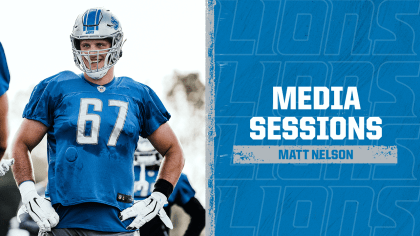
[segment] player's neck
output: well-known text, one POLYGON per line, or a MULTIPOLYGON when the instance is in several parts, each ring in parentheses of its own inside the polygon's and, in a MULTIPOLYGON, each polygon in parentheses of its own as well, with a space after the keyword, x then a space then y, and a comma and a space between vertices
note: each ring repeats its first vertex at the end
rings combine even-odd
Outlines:
POLYGON ((107 74, 103 77, 97 80, 93 79, 86 74, 86 71, 84 74, 85 79, 92 83, 99 85, 104 85, 109 83, 113 80, 114 76, 114 67, 112 67, 108 70, 107 74))

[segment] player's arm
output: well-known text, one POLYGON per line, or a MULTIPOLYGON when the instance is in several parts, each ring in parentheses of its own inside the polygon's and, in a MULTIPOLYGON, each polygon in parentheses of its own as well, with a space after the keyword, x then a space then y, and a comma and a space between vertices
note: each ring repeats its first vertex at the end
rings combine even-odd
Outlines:
POLYGON ((157 180, 162 179, 167 181, 173 185, 171 186, 175 186, 181 174, 185 162, 182 148, 176 136, 171 128, 168 123, 164 123, 155 131, 151 134, 148 138, 157 151, 164 156, 163 162, 162 162, 157 180))
POLYGON ((205 226, 205 214, 206 214, 205 210, 199 201, 194 197, 192 197, 185 205, 181 205, 181 206, 188 215, 190 215, 191 220, 185 233, 184 236, 199 236, 201 232, 205 226))
MULTIPOLYGON (((9 87, 10 77, 4 50, 2 45, 0 41, 0 162, 3 157, 7 148, 8 132, 8 101, 6 93, 9 87)), ((0 176, 4 175, 8 171, 9 165, 5 166, 4 160, 0 165, 0 176)), ((9 162, 8 164, 13 164, 9 162)))
POLYGON ((9 170, 11 165, 15 162, 14 161, 13 159, 6 160, 4 159, 2 160, 3 157, 7 148, 8 132, 8 101, 6 93, 0 96, 0 177, 5 175, 9 170))
POLYGON ((39 227, 41 232, 49 231, 59 223, 59 217, 52 206, 50 200, 39 196, 35 188, 32 164, 29 154, 41 141, 48 130, 48 127, 38 121, 28 119, 24 119, 16 135, 12 148, 12 157, 16 160, 13 169, 16 182, 19 188, 24 206, 18 213, 18 218, 22 210, 26 208, 26 210, 39 227))
POLYGON ((33 172, 32 163, 29 154, 40 142, 48 130, 47 126, 40 122, 33 120, 28 119, 24 119, 17 133, 12 146, 12 156, 15 160, 15 163, 13 167, 13 171, 16 182, 18 186, 23 182, 28 180, 34 182, 34 176, 33 172))
POLYGON ((1 96, 0 97, 0 160, 1 160, 5 152, 7 147, 8 133, 8 102, 7 95, 6 93, 1 96))

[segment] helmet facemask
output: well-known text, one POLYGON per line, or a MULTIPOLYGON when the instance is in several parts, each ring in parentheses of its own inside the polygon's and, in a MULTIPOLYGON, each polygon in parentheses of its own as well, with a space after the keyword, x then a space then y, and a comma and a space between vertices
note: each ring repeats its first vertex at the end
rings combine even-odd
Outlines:
MULTIPOLYGON (((91 50, 85 51, 80 49, 80 41, 85 39, 77 39, 72 36, 73 54, 75 63, 78 68, 84 72, 93 79, 99 79, 106 75, 109 69, 115 65, 120 58, 122 54, 122 50, 121 50, 123 43, 122 41, 123 37, 121 32, 120 36, 112 37, 111 42, 111 47, 107 49, 97 50, 91 50), (96 66, 94 65, 98 63, 92 61, 92 58, 96 58, 96 60, 103 57, 104 65, 99 69, 97 64, 96 66)), ((102 39, 100 38, 88 38, 91 39, 102 39)))
POLYGON ((163 158, 163 157, 152 145, 147 139, 144 139, 140 138, 136 149, 134 155, 134 164, 139 166, 142 165, 149 166, 160 165, 163 158))

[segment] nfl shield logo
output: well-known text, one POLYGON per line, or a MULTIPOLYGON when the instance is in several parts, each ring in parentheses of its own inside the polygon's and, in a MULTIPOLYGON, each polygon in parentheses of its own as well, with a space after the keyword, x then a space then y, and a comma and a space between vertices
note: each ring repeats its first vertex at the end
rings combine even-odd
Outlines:
POLYGON ((101 91, 101 93, 105 91, 106 89, 106 87, 102 86, 98 86, 97 88, 100 93, 101 91))

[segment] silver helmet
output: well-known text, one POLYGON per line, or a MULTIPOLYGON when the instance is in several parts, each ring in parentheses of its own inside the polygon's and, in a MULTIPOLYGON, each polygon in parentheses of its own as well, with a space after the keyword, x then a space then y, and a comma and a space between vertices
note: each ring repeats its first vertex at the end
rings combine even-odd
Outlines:
POLYGON ((140 137, 137 145, 137 149, 135 150, 134 157, 134 164, 139 166, 143 165, 147 166, 160 165, 163 158, 163 157, 153 146, 148 139, 143 139, 145 138, 140 137))
POLYGON ((75 22, 72 33, 70 36, 72 44, 72 49, 75 63, 78 68, 84 72, 86 72, 88 76, 94 79, 99 79, 106 75, 106 74, 111 67, 115 65, 122 55, 123 34, 120 22, 110 11, 102 8, 93 8, 88 10, 78 16, 75 22), (82 51, 80 47, 80 40, 85 40, 87 39, 108 39, 111 43, 111 48, 104 50, 100 50, 82 51), (105 55, 104 66, 101 68, 92 69, 92 62, 90 58, 92 56, 100 57, 98 55, 105 55), (88 67, 83 61, 83 56, 89 64, 88 67))

